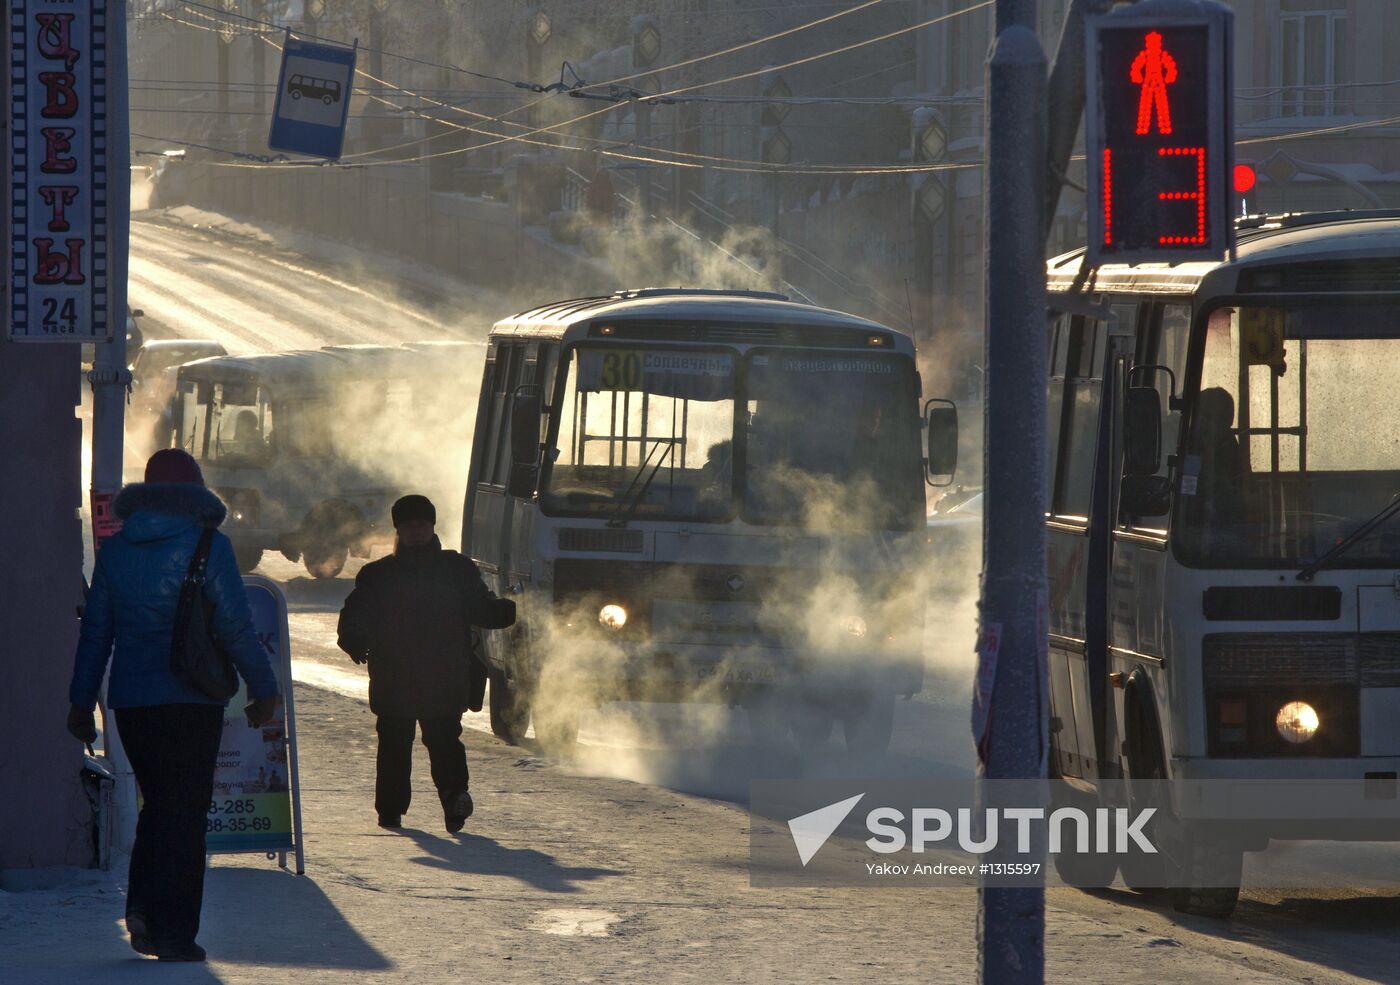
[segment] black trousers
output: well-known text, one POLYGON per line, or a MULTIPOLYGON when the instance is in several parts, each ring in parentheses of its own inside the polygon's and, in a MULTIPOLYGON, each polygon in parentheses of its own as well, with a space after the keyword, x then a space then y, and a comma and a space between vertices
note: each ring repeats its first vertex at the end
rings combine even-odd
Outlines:
POLYGON ((198 932, 205 871, 205 831, 224 716, 223 706, 208 704, 175 704, 115 709, 117 727, 143 798, 129 870, 127 912, 144 914, 151 940, 158 945, 193 942, 198 932))
POLYGON ((422 741, 428 751, 432 778, 441 801, 468 788, 469 778, 465 747, 460 740, 462 729, 459 715, 421 719, 378 716, 376 726, 378 741, 375 807, 378 814, 398 816, 407 812, 411 799, 412 748, 416 724, 421 727, 422 741))

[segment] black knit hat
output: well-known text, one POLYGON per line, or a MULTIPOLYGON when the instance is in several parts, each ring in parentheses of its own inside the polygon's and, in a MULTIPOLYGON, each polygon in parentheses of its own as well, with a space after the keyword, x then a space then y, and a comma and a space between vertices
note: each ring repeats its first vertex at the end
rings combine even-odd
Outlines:
POLYGON ((425 521, 432 524, 436 524, 436 513, 433 504, 427 497, 416 494, 411 494, 398 499, 393 505, 391 511, 393 525, 398 528, 403 522, 417 521, 425 521))

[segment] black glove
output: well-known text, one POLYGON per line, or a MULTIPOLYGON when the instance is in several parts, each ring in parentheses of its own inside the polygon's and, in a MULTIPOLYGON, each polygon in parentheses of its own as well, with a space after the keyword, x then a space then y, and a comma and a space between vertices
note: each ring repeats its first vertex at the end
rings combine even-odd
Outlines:
POLYGON ((250 727, 257 728, 271 720, 275 712, 276 696, 255 699, 245 706, 245 715, 250 727))
POLYGON ((84 710, 75 705, 70 707, 66 724, 67 730, 77 739, 85 744, 91 744, 97 740, 94 712, 90 710, 84 710))

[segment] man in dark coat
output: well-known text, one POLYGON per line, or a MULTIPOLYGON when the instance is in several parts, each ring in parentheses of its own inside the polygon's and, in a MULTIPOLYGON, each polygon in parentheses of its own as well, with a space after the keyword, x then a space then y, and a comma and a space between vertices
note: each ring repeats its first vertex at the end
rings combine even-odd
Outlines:
POLYGON ((458 832, 473 810, 465 750, 461 740, 461 715, 472 703, 472 626, 498 630, 515 622, 515 603, 497 598, 486 586, 472 560, 443 547, 434 532, 436 510, 426 497, 411 494, 398 500, 391 510, 397 537, 394 554, 363 566, 339 616, 338 644, 357 663, 368 662, 370 707, 377 717, 378 750, 375 804, 381 828, 398 828, 411 799, 410 777, 413 736, 417 722, 430 758, 432 777, 441 799, 447 831, 458 832))

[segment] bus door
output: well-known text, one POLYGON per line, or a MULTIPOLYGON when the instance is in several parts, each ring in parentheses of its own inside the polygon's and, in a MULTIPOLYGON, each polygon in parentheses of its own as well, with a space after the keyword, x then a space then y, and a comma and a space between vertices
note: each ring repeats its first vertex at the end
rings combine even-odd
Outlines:
POLYGON ((1049 656, 1052 745, 1058 775, 1093 780, 1103 775, 1107 714, 1111 536, 1120 452, 1114 426, 1122 390, 1116 382, 1133 360, 1137 305, 1118 304, 1107 319, 1077 314, 1060 318, 1054 333, 1051 366, 1049 429, 1053 461, 1048 538, 1049 581, 1051 588, 1049 656), (1105 379, 1113 383, 1105 394, 1105 379))
MULTIPOLYGON (((1128 674, 1144 668, 1162 695, 1166 627, 1164 586, 1166 573, 1169 499, 1165 492, 1179 466, 1181 403, 1192 311, 1189 301, 1144 304, 1138 315, 1137 345, 1118 352, 1110 369, 1113 407, 1111 444, 1113 487, 1105 508, 1112 532, 1109 557, 1104 558, 1112 573, 1106 589, 1108 647, 1106 670, 1128 674), (1150 386, 1157 390, 1162 410, 1161 431, 1161 460, 1155 477, 1122 477, 1124 410, 1128 386, 1150 386), (1153 495, 1143 496, 1125 488, 1131 482, 1159 490, 1153 495)), ((1117 724, 1123 720, 1123 709, 1115 707, 1102 740, 1107 766, 1105 776, 1113 776, 1120 761, 1114 752, 1120 745, 1117 724)), ((1105 686, 1095 692, 1103 702, 1109 694, 1120 698, 1124 692, 1105 686)))
MULTIPOLYGON (((537 500, 507 496, 511 516, 505 538, 505 551, 501 562, 505 588, 508 593, 531 580, 535 554, 534 538, 538 508, 537 500)), ((518 385, 535 385, 541 395, 542 415, 538 430, 542 437, 548 433, 550 405, 554 398, 553 385, 559 348, 557 343, 529 343, 522 346, 518 385)), ((507 422, 505 438, 506 474, 509 475, 509 426, 507 422)))
POLYGON ((1052 768, 1061 777, 1091 778, 1097 758, 1093 715, 1088 686, 1089 653, 1101 637, 1102 609, 1095 601, 1102 592, 1093 588, 1094 503, 1103 430, 1103 377, 1109 338, 1105 322, 1080 314, 1063 315, 1054 323, 1051 334, 1047 429, 1050 445, 1047 534, 1048 616, 1048 658, 1050 683, 1052 768))
POLYGON ((500 593, 506 584, 505 564, 510 545, 510 529, 515 510, 505 489, 510 467, 510 446, 509 419, 512 394, 521 381, 524 359, 523 344, 504 339, 489 352, 473 452, 472 494, 470 500, 470 553, 480 567, 489 587, 500 593))

